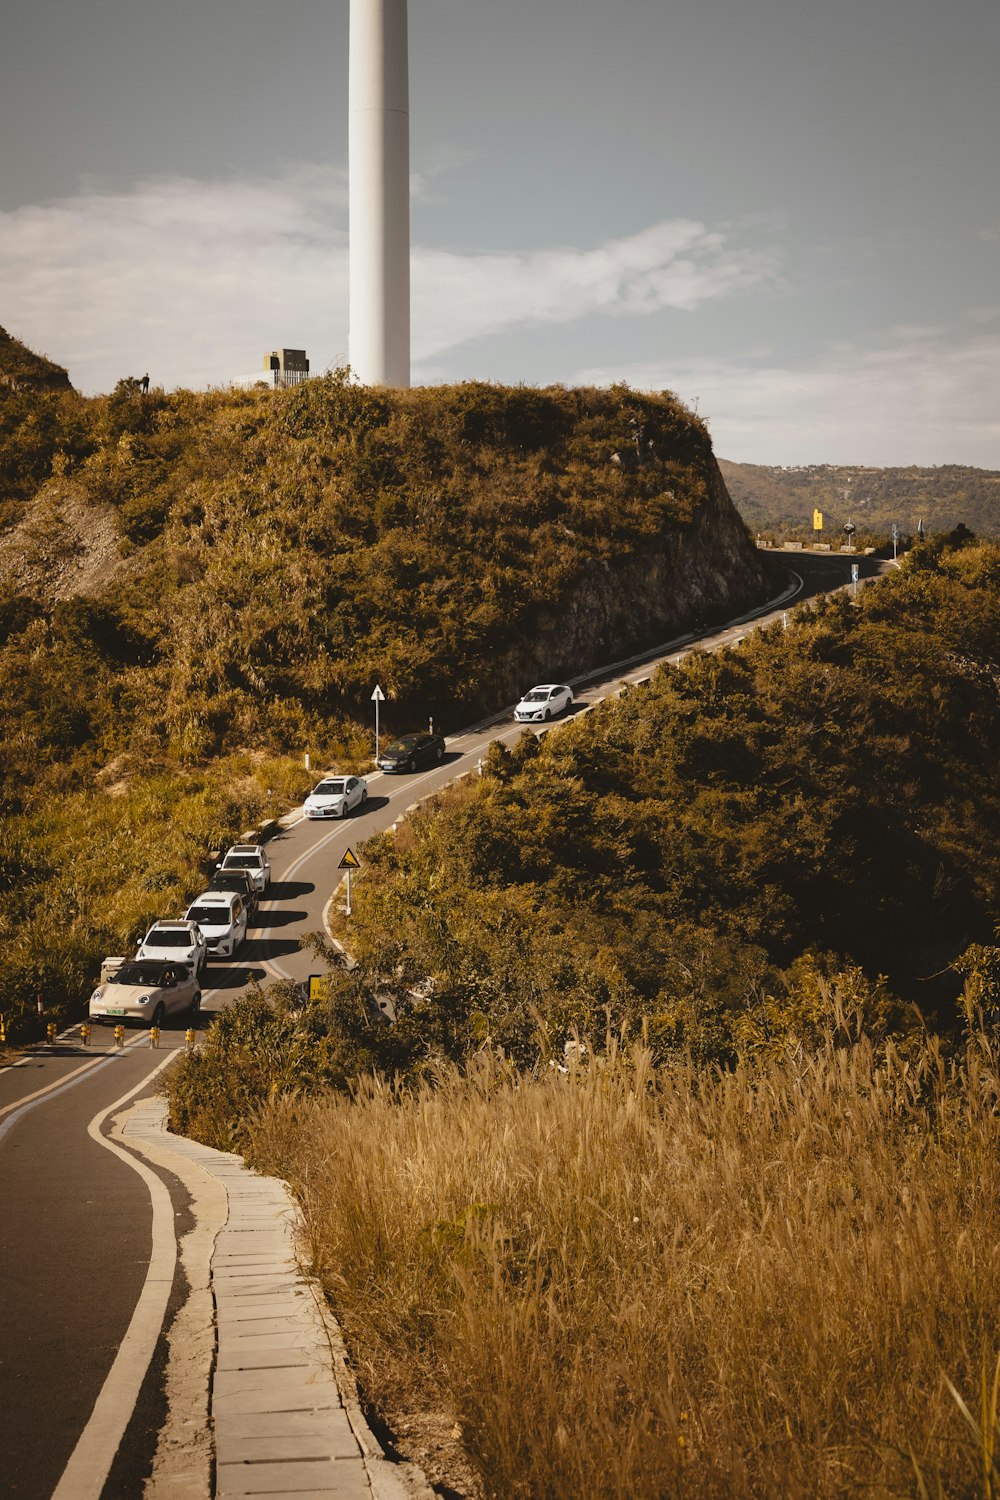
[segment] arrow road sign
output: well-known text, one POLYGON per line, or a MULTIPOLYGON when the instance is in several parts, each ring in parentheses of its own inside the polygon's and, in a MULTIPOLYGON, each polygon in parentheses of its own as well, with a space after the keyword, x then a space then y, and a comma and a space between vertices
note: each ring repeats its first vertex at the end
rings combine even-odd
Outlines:
POLYGON ((348 848, 345 852, 337 868, 345 870, 360 869, 361 865, 359 860, 352 849, 348 848))
POLYGON ((385 701, 385 695, 379 684, 376 684, 375 688, 371 696, 371 700, 375 702, 385 701))

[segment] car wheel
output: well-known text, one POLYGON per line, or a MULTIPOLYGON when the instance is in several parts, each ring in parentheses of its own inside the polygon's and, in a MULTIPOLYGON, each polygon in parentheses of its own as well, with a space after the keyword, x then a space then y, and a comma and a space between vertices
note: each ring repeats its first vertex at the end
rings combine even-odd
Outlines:
POLYGON ((191 1019, 197 1019, 201 1013, 201 1007, 202 997, 200 991, 196 991, 191 1001, 189 1011, 191 1019))
POLYGON ((163 1023, 165 1016, 165 1008, 162 1002, 158 1002, 155 1008, 151 1023, 151 1027, 162 1028, 163 1023))
POLYGON ((367 790, 363 790, 361 796, 361 800, 360 804, 363 808, 368 799, 368 795, 367 790))
POLYGON ((439 763, 442 760, 444 751, 441 747, 438 747, 436 751, 436 759, 439 763))
POLYGON ((546 708, 543 714, 543 721, 549 721, 551 717, 550 709, 546 708))
POLYGON ((416 759, 417 758, 413 757, 409 760, 407 768, 410 772, 414 772, 417 768, 416 759))

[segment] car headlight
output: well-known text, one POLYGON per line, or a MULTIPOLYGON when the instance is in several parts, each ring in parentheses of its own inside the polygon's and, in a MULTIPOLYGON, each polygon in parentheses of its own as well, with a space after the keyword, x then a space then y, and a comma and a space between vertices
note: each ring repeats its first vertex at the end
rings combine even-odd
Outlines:
POLYGON ((103 995, 103 987, 98 987, 92 994, 90 998, 91 1002, 100 1000, 103 995))
POLYGON ((153 996, 147 995, 139 998, 137 1004, 141 1006, 150 1003, 153 996))

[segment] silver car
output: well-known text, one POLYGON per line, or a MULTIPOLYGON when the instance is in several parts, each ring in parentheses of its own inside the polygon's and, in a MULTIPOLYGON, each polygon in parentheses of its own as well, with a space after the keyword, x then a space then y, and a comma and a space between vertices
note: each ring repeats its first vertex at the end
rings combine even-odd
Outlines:
POLYGON ((242 870, 248 874, 255 890, 259 892, 265 891, 270 882, 271 866, 263 846, 247 844, 235 844, 228 850, 222 862, 216 866, 216 870, 228 872, 242 870))

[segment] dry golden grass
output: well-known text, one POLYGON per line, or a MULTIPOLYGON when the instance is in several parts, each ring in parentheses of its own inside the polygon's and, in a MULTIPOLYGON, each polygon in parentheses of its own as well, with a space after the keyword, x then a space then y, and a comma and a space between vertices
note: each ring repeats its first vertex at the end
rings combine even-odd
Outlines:
POLYGON ((372 1085, 356 1098, 274 1103, 254 1133, 257 1164, 290 1177, 305 1205, 315 1255, 370 1399, 384 1412, 449 1410, 491 1497, 594 1497, 993 1497, 1000 1489, 994 1458, 997 1395, 993 1377, 1000 1338, 1000 1083, 991 1047, 980 1039, 956 1065, 946 1064, 933 1041, 909 1059, 859 1043, 795 1062, 707 1077, 682 1068, 654 1073, 642 1052, 525 1081, 485 1059, 465 1081, 453 1074, 410 1096, 372 1085))

